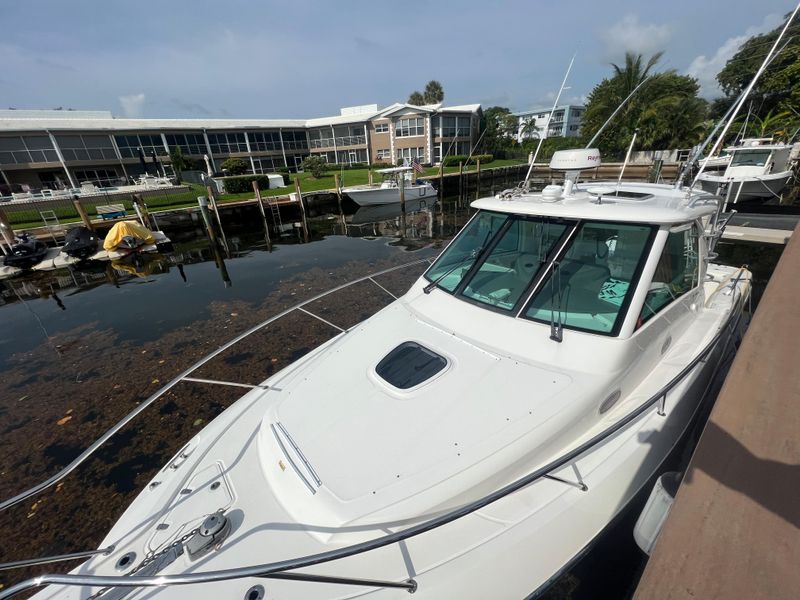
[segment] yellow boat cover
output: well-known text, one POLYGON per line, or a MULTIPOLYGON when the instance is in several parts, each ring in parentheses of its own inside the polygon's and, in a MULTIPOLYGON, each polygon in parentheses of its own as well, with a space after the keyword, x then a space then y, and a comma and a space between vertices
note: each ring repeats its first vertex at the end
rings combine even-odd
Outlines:
POLYGON ((103 247, 106 251, 111 251, 117 248, 124 237, 130 236, 142 240, 143 245, 155 244, 155 239, 151 231, 134 221, 123 221, 115 224, 109 231, 104 240, 103 247))

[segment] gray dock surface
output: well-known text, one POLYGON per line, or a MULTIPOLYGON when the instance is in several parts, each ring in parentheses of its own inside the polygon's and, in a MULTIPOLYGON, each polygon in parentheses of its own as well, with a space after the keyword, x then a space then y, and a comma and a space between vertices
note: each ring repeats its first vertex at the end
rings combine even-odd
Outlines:
POLYGON ((762 298, 704 430, 674 504, 635 594, 636 599, 795 599, 800 597, 800 351, 800 239, 795 234, 787 245, 762 298))

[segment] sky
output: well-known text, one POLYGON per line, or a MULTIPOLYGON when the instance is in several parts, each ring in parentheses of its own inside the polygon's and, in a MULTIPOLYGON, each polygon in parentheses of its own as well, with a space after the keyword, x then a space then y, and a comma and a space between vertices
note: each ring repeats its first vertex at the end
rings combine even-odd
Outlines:
POLYGON ((0 0, 0 108, 66 108, 113 111, 114 116, 180 118, 307 118, 336 114, 344 106, 401 102, 432 78, 443 83, 446 104, 501 105, 516 111, 552 104, 573 53, 576 59, 561 102, 580 103, 597 83, 611 74, 610 62, 621 63, 627 50, 648 55, 665 51, 659 67, 698 77, 704 98, 720 96, 714 76, 748 36, 773 29, 794 6, 794 0, 690 0, 652 1, 529 0, 525 1, 482 0, 391 2, 374 1, 236 0, 133 0, 0 0))

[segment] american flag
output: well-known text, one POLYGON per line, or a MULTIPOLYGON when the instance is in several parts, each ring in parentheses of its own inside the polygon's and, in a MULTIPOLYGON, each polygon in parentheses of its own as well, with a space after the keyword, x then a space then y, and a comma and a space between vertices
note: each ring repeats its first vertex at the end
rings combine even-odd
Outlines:
POLYGON ((423 173, 424 169, 424 168, 418 161, 416 157, 412 159, 412 163, 411 165, 414 170, 418 173, 423 173))

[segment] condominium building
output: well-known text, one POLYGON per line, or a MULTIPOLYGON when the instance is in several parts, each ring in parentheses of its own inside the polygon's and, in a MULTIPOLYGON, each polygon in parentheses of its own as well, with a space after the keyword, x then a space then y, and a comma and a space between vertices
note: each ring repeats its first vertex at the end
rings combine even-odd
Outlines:
POLYGON ((583 114, 585 113, 585 107, 581 105, 558 105, 553 113, 552 119, 549 118, 552 107, 541 107, 514 114, 518 121, 517 141, 521 143, 525 139, 556 137, 579 137, 583 114))
POLYGON ((10 188, 49 189, 75 188, 86 182, 101 186, 119 185, 141 176, 153 161, 169 165, 171 153, 178 147, 186 158, 217 172, 227 158, 242 158, 248 166, 248 173, 266 173, 281 169, 298 170, 306 156, 318 155, 332 164, 377 163, 395 164, 405 159, 416 159, 425 165, 440 162, 442 156, 470 153, 478 139, 480 104, 445 107, 441 105, 415 106, 397 103, 385 108, 374 105, 343 108, 337 116, 307 119, 143 119, 115 118, 107 111, 0 110, 0 184, 10 188))

